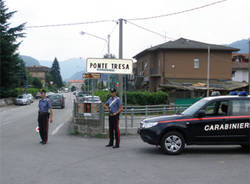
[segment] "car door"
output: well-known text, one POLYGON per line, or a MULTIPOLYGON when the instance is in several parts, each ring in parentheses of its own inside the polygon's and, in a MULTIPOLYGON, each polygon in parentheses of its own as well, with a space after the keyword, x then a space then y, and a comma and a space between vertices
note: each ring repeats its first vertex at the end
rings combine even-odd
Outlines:
POLYGON ((235 99, 231 100, 230 104, 229 115, 230 115, 227 121, 228 125, 228 129, 226 130, 229 137, 228 137, 230 142, 234 143, 245 143, 243 142, 249 143, 250 133, 250 99, 248 98, 244 98, 240 99, 235 99))
POLYGON ((197 117, 197 113, 194 119, 188 123, 189 125, 189 131, 191 131, 193 135, 192 136, 192 142, 202 144, 215 144, 219 142, 220 141, 225 141, 226 139, 226 134, 221 128, 222 125, 226 123, 226 121, 228 117, 228 112, 227 110, 229 102, 228 100, 216 100, 212 101, 207 104, 201 109, 204 113, 202 117, 197 117))

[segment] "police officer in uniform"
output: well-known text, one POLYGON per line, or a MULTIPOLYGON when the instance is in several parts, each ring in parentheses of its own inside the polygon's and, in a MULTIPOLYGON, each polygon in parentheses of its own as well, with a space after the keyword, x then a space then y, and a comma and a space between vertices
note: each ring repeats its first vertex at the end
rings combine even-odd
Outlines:
POLYGON ((108 100, 104 105, 104 107, 109 113, 109 140, 110 138, 109 144, 106 145, 106 147, 108 147, 119 148, 120 144, 120 140, 119 123, 119 115, 120 113, 123 109, 122 104, 120 98, 116 96, 116 90, 117 89, 113 88, 109 91, 111 92, 111 96, 108 100), (115 134, 115 139, 116 141, 114 146, 113 147, 114 141, 114 132, 115 134))
POLYGON ((44 90, 42 90, 41 95, 41 99, 39 101, 39 105, 38 120, 39 132, 41 139, 41 144, 46 144, 48 140, 48 129, 49 127, 48 122, 52 123, 53 121, 53 114, 52 107, 50 102, 46 97, 46 91, 44 90))

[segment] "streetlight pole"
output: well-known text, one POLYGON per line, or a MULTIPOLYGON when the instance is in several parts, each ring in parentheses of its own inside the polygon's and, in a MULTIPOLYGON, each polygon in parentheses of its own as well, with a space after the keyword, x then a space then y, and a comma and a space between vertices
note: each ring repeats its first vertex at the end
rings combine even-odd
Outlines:
POLYGON ((110 35, 107 36, 107 39, 103 38, 93 34, 82 31, 79 33, 82 35, 88 35, 96 38, 102 40, 106 42, 107 46, 107 54, 110 55, 110 35))
MULTIPOLYGON (((107 36, 107 39, 103 38, 93 34, 82 31, 79 33, 82 35, 88 35, 104 41, 105 41, 105 42, 107 45, 107 52, 109 58, 110 56, 110 35, 107 36)), ((91 80, 92 84, 92 95, 93 97, 94 87, 93 80, 96 80, 94 79, 91 80)))

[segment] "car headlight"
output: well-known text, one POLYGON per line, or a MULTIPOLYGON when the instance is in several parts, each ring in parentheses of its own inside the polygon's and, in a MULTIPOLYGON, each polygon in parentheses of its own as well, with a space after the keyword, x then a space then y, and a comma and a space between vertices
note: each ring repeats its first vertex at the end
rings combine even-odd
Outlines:
POLYGON ((142 124, 142 128, 150 128, 157 125, 159 123, 157 122, 145 122, 142 124))

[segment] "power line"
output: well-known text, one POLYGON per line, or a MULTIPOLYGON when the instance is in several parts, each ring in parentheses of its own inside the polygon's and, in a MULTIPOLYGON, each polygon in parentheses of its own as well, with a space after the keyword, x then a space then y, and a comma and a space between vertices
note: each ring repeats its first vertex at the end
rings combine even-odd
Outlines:
MULTIPOLYGON (((184 13, 193 11, 207 7, 212 6, 226 1, 228 0, 221 0, 212 3, 197 7, 181 11, 167 14, 160 15, 158 16, 154 16, 141 18, 137 18, 125 19, 128 21, 132 21, 145 20, 159 18, 170 16, 176 15, 184 13)), ((73 26, 87 24, 103 23, 108 22, 117 22, 117 20, 98 20, 94 21, 90 21, 74 23, 60 24, 43 25, 33 26, 29 26, 25 27, 28 29, 33 28, 41 28, 56 27, 73 26)))
POLYGON ((221 1, 217 1, 212 3, 197 7, 181 11, 172 13, 166 14, 155 16, 141 18, 137 18, 127 19, 128 20, 134 21, 143 20, 153 19, 165 17, 170 16, 176 15, 184 13, 193 11, 204 8, 211 6, 227 1, 228 0, 219 0, 221 1))
POLYGON ((72 26, 78 25, 89 24, 101 23, 110 22, 117 22, 114 20, 98 20, 96 21, 92 21, 80 22, 76 23, 60 24, 45 25, 33 26, 28 26, 25 28, 42 28, 53 27, 57 27, 72 26))
POLYGON ((119 22, 115 21, 116 22, 114 26, 109 34, 110 35, 112 35, 118 25, 118 23, 119 22))
POLYGON ((139 25, 127 20, 125 20, 126 22, 131 24, 139 28, 152 33, 157 35, 166 39, 167 38, 172 40, 173 38, 167 36, 157 32, 144 27, 139 25))

